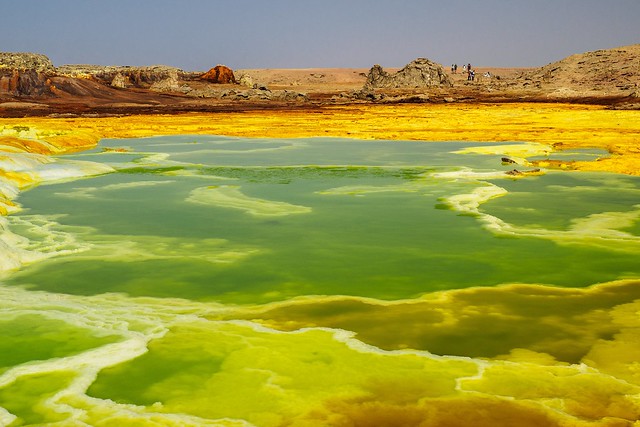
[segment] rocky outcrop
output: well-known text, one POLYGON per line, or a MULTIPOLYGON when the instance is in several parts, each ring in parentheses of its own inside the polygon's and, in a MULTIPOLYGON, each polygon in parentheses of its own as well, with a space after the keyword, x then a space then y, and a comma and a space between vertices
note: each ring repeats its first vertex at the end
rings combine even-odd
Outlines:
POLYGON ((345 99, 357 101, 379 101, 383 100, 386 96, 380 93, 376 93, 375 91, 370 88, 365 88, 358 90, 354 90, 348 93, 341 93, 338 95, 333 97, 334 100, 345 100, 345 99))
POLYGON ((233 84, 237 83, 233 71, 228 67, 224 65, 216 65, 200 77, 201 79, 212 83, 221 84, 233 84))
POLYGON ((14 96, 36 96, 51 95, 54 89, 51 85, 48 75, 31 70, 22 71, 14 70, 0 70, 0 94, 6 94, 14 96))
POLYGON ((112 80, 110 85, 116 88, 125 89, 130 83, 129 79, 123 75, 119 73, 117 73, 112 80))
POLYGON ((77 65, 63 65, 57 69, 57 74, 61 76, 77 78, 83 78, 92 80, 115 87, 122 88, 131 87, 148 89, 155 84, 164 81, 178 79, 191 79, 192 75, 180 69, 173 67, 159 65, 142 67, 122 66, 77 65))
POLYGON ((587 95, 618 96, 622 95, 633 96, 640 81, 640 44, 606 50, 600 50, 573 55, 529 72, 519 75, 516 80, 518 86, 530 89, 541 89, 557 96, 583 96, 587 95))
POLYGON ((55 72, 55 68, 49 59, 45 55, 29 53, 14 53, 0 52, 0 94, 6 94, 14 96, 33 96, 50 95, 53 89, 49 79, 55 72))
MULTIPOLYGON (((163 97, 165 93, 194 98, 207 98, 223 100, 273 101, 288 103, 309 101, 308 96, 304 93, 287 90, 270 90, 265 85, 254 83, 248 75, 244 75, 243 82, 247 87, 240 90, 232 89, 217 84, 238 84, 233 71, 224 65, 219 65, 206 72, 186 72, 178 68, 165 66, 134 67, 130 66, 64 65, 56 68, 46 56, 35 54, 16 54, 2 53, 0 57, 0 103, 11 105, 16 102, 16 98, 42 95, 70 100, 76 99, 83 104, 88 103, 125 106, 155 105, 170 101, 181 102, 179 96, 163 97)), ((23 101, 19 105, 28 105, 23 101)))
POLYGON ((364 86, 365 89, 386 88, 422 88, 452 86, 452 82, 442 66, 425 58, 418 58, 407 65, 397 72, 392 74, 388 73, 379 65, 374 65, 370 70, 367 76, 367 80, 364 86))
POLYGON ((180 91, 182 85, 177 72, 171 72, 168 77, 164 79, 154 83, 150 87, 150 89, 157 92, 175 92, 180 91))
POLYGON ((240 72, 237 78, 237 81, 239 85, 244 86, 249 88, 253 88, 254 82, 254 80, 251 75, 250 76, 247 72, 241 71, 240 72))
POLYGON ((0 70, 7 69, 22 71, 32 70, 41 73, 51 74, 55 72, 55 68, 49 58, 45 55, 32 53, 22 53, 0 52, 0 70))
POLYGON ((241 101, 269 101, 292 102, 304 102, 309 101, 308 95, 300 92, 287 90, 278 90, 272 91, 263 86, 260 87, 256 85, 256 87, 244 90, 230 89, 225 90, 205 89, 190 90, 184 92, 187 96, 199 98, 214 98, 226 100, 241 101))

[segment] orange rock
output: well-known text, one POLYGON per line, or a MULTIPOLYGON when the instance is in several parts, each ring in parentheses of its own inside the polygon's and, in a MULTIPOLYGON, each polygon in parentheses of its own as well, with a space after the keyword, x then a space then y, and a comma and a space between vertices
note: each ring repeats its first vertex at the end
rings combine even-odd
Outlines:
POLYGON ((0 69, 0 93, 18 96, 24 95, 29 96, 51 95, 50 87, 47 82, 48 76, 35 70, 15 70, 0 69))
POLYGON ((19 84, 19 72, 16 70, 12 70, 10 73, 4 76, 0 76, 0 92, 7 93, 12 93, 12 94, 16 92, 19 84))
POLYGON ((214 83, 226 84, 233 83, 237 83, 233 72, 230 68, 224 65, 217 65, 201 76, 201 79, 214 83))

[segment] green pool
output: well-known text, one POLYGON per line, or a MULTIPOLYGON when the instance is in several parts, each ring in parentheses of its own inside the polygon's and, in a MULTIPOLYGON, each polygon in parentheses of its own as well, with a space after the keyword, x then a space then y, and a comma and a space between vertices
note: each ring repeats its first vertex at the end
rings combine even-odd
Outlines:
MULTIPOLYGON (((631 419, 637 411, 638 386, 632 373, 609 372, 597 358, 625 365, 599 347, 629 345, 640 354, 625 334, 639 326, 640 320, 618 313, 640 298, 640 178, 623 175, 548 171, 532 174, 506 174, 515 167, 524 172, 532 168, 503 163, 499 143, 491 155, 473 152, 480 143, 345 140, 329 138, 281 140, 190 136, 103 140, 96 149, 59 159, 57 177, 20 194, 21 212, 7 217, 3 230, 18 238, 11 250, 25 254, 22 267, 4 272, 1 291, 0 415, 0 425, 136 425, 295 426, 334 425, 442 425, 465 417, 452 415, 451 408, 465 408, 470 413, 491 406, 495 415, 480 417, 477 425, 509 425, 496 420, 515 419, 519 425, 561 425, 568 420, 631 419), (64 176, 76 164, 102 164, 108 172, 80 179, 64 176), (609 406, 597 414, 583 415, 604 397, 585 393, 583 389, 616 397, 624 411, 609 406), (586 365, 594 371, 581 378, 586 365)), ((587 158, 604 153, 578 151, 561 154, 565 157, 587 158)))

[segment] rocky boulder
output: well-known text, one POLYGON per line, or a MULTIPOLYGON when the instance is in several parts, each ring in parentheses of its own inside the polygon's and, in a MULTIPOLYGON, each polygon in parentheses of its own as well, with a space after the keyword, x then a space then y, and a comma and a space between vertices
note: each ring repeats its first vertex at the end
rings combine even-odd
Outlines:
POLYGON ((117 73, 112 80, 110 85, 113 87, 123 89, 127 87, 130 83, 130 82, 127 77, 126 77, 119 73, 117 73))
POLYGON ((237 83, 233 71, 228 67, 224 65, 217 65, 212 68, 201 76, 200 78, 209 82, 219 84, 224 84, 237 83))
POLYGON ((254 84, 254 81, 251 75, 250 76, 247 72, 241 71, 240 71, 238 76, 237 77, 237 81, 239 85, 244 86, 249 88, 253 88, 254 84))
POLYGON ((425 58, 418 58, 407 65, 397 72, 392 74, 388 73, 379 65, 374 65, 370 70, 367 76, 367 80, 364 86, 365 89, 386 88, 426 88, 433 87, 452 86, 452 82, 442 66, 425 58))

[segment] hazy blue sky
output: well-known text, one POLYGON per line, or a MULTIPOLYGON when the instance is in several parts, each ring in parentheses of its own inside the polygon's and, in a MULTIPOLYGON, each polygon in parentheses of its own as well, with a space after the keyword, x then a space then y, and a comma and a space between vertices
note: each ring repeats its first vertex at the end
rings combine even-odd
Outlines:
POLYGON ((165 64, 189 70, 205 70, 220 63, 235 69, 252 68, 368 67, 377 63, 388 67, 401 66, 418 57, 426 57, 446 65, 470 62, 479 66, 541 66, 575 53, 640 43, 640 0, 0 0, 0 51, 45 53, 57 65, 67 64, 142 65, 165 64))

